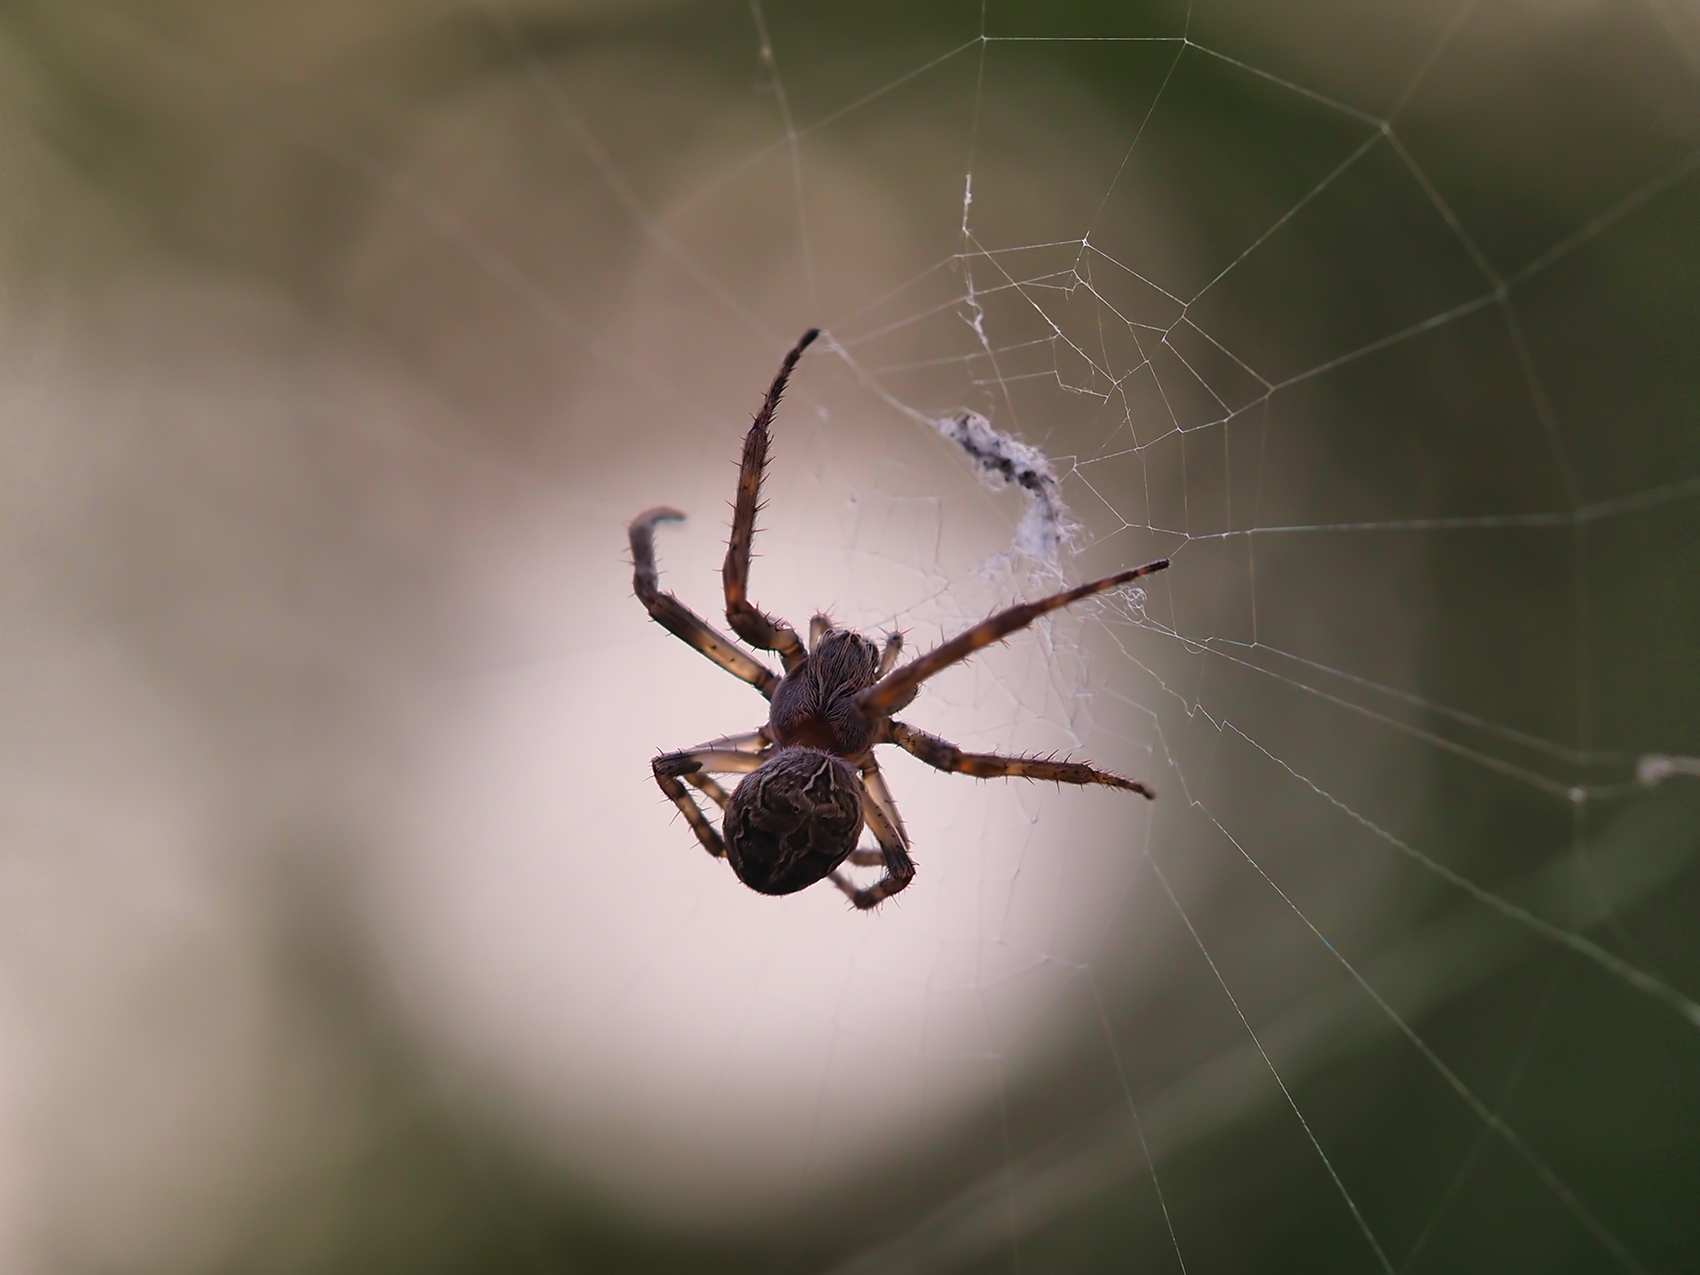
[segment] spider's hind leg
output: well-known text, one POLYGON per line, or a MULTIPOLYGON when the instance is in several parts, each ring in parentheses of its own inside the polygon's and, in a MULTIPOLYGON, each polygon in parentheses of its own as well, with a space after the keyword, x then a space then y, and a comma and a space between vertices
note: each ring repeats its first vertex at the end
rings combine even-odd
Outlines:
POLYGON ((657 767, 654 772, 657 784, 663 792, 675 805, 684 817, 704 849, 714 858, 724 858, 726 853, 724 842, 720 833, 709 821, 696 801, 679 778, 662 773, 657 767))
POLYGON ((685 782, 706 795, 724 812, 729 802, 729 795, 721 785, 711 777, 703 774, 691 774, 685 776, 685 782))
POLYGON ((726 851, 722 835, 710 822, 700 806, 687 789, 686 783, 703 792, 723 810, 728 797, 721 785, 709 777, 710 773, 747 773, 758 768, 765 758, 762 753, 752 750, 766 738, 765 729, 716 741, 713 745, 691 750, 661 754, 652 759, 652 771, 658 785, 684 817, 704 849, 717 858, 724 858, 726 851))
POLYGON ((872 886, 859 889, 842 871, 834 871, 830 878, 858 909, 868 910, 907 887, 915 875, 916 867, 909 852, 907 835, 893 800, 870 753, 862 766, 864 819, 881 846, 878 852, 855 850, 846 861, 859 866, 883 865, 886 873, 872 886))

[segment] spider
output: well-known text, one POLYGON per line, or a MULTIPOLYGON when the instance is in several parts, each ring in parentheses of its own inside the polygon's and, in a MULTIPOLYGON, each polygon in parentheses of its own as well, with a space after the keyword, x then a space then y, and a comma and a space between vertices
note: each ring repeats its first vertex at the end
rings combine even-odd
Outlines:
POLYGON ((741 882, 763 895, 787 895, 829 877, 858 909, 870 909, 905 888, 916 874, 908 836, 873 754, 874 745, 894 744, 938 770, 981 777, 1015 776, 1081 785, 1097 784, 1154 797, 1146 785, 1079 763, 1036 757, 965 753, 954 744, 896 720, 893 715, 912 703, 923 681, 1053 611, 1166 568, 1169 560, 1157 560, 996 614, 903 667, 895 667, 903 646, 900 633, 887 635, 882 647, 820 613, 811 618, 807 647, 791 627, 759 610, 747 597, 747 580, 771 422, 795 365, 820 332, 810 328, 786 355, 744 440, 731 534, 723 567, 727 621, 748 646, 777 653, 785 671, 778 676, 659 587, 654 550, 654 527, 686 516, 666 506, 643 511, 629 526, 636 595, 656 622, 766 697, 772 706, 765 726, 652 759, 653 775, 711 856, 727 859, 741 882), (839 869, 846 863, 884 869, 877 883, 860 889, 839 869), (715 828, 685 785, 704 793, 722 811, 722 831, 715 828), (873 831, 879 850, 856 848, 864 824, 873 831), (744 775, 730 796, 712 775, 744 775))

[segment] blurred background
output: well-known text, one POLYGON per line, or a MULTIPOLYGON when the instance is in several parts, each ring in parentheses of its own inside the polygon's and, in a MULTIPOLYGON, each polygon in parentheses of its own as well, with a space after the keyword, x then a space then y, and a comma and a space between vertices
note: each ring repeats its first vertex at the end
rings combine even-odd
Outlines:
POLYGON ((1700 336, 1700 13, 1686 0, 855 4, 554 0, 5 0, 0 5, 0 953, 0 1267, 13 1272, 676 1271, 1685 1271, 1700 1263, 1700 336), (704 855, 650 780, 648 758, 763 721, 763 701, 649 622, 630 592, 625 523, 657 503, 692 515, 659 535, 663 583, 713 622, 739 440, 784 350, 820 324, 777 425, 753 597, 798 625, 816 609, 923 649, 1010 600, 1168 554, 1168 573, 1026 633, 930 684, 907 718, 973 749, 1068 752, 1151 782, 1159 799, 974 781, 888 761, 921 872, 903 896, 863 916, 828 888, 767 900, 704 855), (1021 552, 1025 494, 986 483, 934 423, 968 409, 1047 453, 1076 529, 1053 561, 1021 552))

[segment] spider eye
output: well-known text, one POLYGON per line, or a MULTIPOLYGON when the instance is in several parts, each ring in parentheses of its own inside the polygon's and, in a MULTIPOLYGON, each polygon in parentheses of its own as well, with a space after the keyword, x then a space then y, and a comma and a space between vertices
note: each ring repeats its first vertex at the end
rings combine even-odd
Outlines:
POLYGON ((741 782, 729 801, 723 825, 728 859, 740 880, 761 894, 782 895, 798 891, 824 878, 844 860, 857 843, 863 824, 861 783, 853 767, 835 755, 803 746, 782 750, 741 782))

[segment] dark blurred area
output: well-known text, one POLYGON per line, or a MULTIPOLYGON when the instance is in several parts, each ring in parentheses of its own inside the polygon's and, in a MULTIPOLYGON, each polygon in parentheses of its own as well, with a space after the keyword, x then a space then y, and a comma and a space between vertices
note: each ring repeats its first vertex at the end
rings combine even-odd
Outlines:
POLYGON ((0 668, 0 863, 0 1267, 21 1272, 686 1271, 1693 1271, 1700 1257, 1700 421, 1700 15, 1674 0, 1365 4, 742 4, 531 0, 0 0, 0 668), (924 422, 973 407, 1067 461, 1083 577, 1167 552, 1176 564, 1137 612, 1084 625, 1075 683, 1020 649, 983 666, 1010 694, 946 689, 931 722, 1007 749, 1085 749, 1159 786, 1151 812, 901 777, 930 895, 864 925, 829 901, 748 901, 658 808, 643 752, 750 726, 751 707, 645 628, 620 555, 632 512, 678 499, 698 516, 662 548, 670 585, 710 610, 736 443, 778 356, 808 323, 829 328, 789 406, 760 569, 792 620, 828 602, 932 636, 991 605, 979 563, 1006 545, 1009 518, 924 422))

